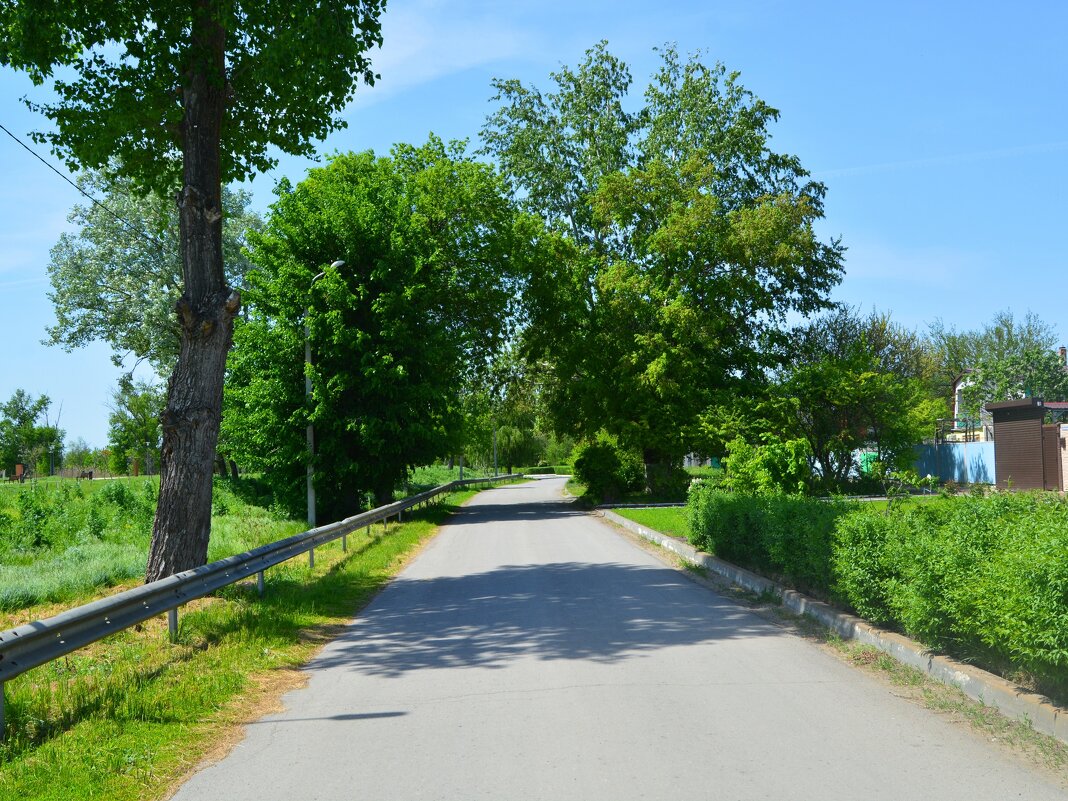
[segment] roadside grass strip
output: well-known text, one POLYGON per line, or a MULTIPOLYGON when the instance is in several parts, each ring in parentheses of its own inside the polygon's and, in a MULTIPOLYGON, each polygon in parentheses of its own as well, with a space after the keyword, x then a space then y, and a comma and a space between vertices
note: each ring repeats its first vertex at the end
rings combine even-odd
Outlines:
MULTIPOLYGON (((272 709, 280 692, 303 683, 298 668, 341 629, 399 571, 409 557, 474 490, 449 495, 443 504, 420 511, 403 524, 378 525, 349 534, 347 553, 338 541, 316 549, 316 568, 309 570, 306 559, 298 558, 267 571, 265 596, 259 597, 254 581, 240 583, 180 608, 178 642, 168 643, 165 617, 156 618, 7 682, 7 737, 0 745, 0 798, 75 801, 79 799, 150 799, 162 797, 207 755, 237 738, 242 724, 272 709)), ((38 617, 36 606, 18 613, 23 620, 38 617)))
MULTIPOLYGON (((1068 773, 1068 741, 1053 735, 1046 726, 1036 730, 1034 718, 1003 713, 986 697, 972 698, 960 688, 903 662, 882 648, 845 638, 824 621, 813 617, 824 604, 812 601, 765 578, 699 552, 658 535, 686 539, 687 510, 683 508, 656 509, 613 509, 604 511, 605 518, 640 537, 661 560, 693 575, 696 580, 757 611, 786 623, 798 633, 827 647, 850 664, 880 674, 893 685, 903 689, 898 695, 969 726, 978 734, 1063 777, 1068 773), (787 605, 784 593, 803 601, 799 610, 794 603, 787 605), (700 563, 702 557, 719 565, 714 570, 700 563)), ((913 643, 931 662, 943 659, 913 643)))
POLYGON ((689 525, 687 507, 663 507, 661 508, 617 508, 612 511, 639 524, 671 536, 688 540, 690 530, 689 525))

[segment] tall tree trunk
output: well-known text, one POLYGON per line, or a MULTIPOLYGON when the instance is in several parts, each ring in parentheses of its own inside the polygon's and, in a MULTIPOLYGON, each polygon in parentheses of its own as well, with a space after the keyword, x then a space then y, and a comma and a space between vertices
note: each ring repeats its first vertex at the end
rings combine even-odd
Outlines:
POLYGON ((232 341, 233 320, 240 307, 240 296, 226 284, 223 268, 220 151, 220 136, 226 103, 225 30, 212 15, 212 0, 196 0, 189 62, 183 94, 184 115, 181 126, 183 153, 183 187, 178 197, 184 289, 176 308, 181 330, 180 355, 169 382, 167 405, 162 415, 163 441, 161 460, 161 484, 146 577, 147 582, 205 564, 210 530, 212 470, 219 430, 225 361, 232 341))

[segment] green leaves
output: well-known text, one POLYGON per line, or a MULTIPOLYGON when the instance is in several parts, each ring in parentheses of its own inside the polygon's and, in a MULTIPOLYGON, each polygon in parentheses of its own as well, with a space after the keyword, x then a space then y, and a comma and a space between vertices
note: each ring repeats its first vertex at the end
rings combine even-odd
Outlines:
POLYGON ((299 510, 306 453, 303 428, 311 421, 316 433, 316 481, 324 519, 353 511, 370 491, 379 501, 387 501, 408 467, 428 463, 458 444, 463 426, 459 396, 466 381, 486 365, 514 323, 515 285, 530 266, 523 226, 493 169, 464 157, 462 145, 446 145, 434 138, 422 147, 398 145, 388 159, 369 153, 339 155, 296 187, 283 187, 263 233, 253 237, 253 259, 260 267, 249 275, 248 320, 238 324, 227 387, 224 434, 254 469, 271 469, 280 485, 288 485, 291 505, 299 510), (312 396, 304 399, 303 328, 306 323, 310 338, 312 396), (346 263, 337 268, 326 266, 339 259, 346 263))
POLYGON ((931 346, 938 360, 940 388, 948 395, 951 385, 957 380, 963 404, 956 415, 977 419, 986 403, 1033 396, 1051 400, 1068 400, 1068 374, 1055 351, 1057 337, 1054 327, 1029 312, 1018 321, 1010 310, 996 314, 991 322, 979 330, 958 332, 937 322, 930 327, 931 346))
POLYGON ((644 454, 647 462, 670 462, 698 444, 699 418, 719 391, 768 363, 761 345, 777 333, 787 312, 808 313, 826 306, 826 293, 840 279, 842 248, 836 241, 821 243, 812 228, 822 214, 823 186, 810 181, 796 158, 771 152, 767 127, 778 114, 746 90, 722 65, 706 66, 697 54, 684 61, 671 46, 662 51, 662 64, 645 93, 645 106, 628 112, 629 69, 601 43, 590 49, 581 65, 551 74, 557 89, 548 94, 514 81, 495 81, 501 107, 489 117, 483 131, 486 150, 497 158, 525 207, 538 214, 560 239, 550 245, 556 258, 543 260, 548 277, 532 276, 526 296, 530 323, 523 333, 525 354, 550 365, 549 404, 559 428, 587 437, 603 429, 644 454))
POLYGON ((54 121, 58 131, 38 134, 36 140, 49 143, 73 170, 105 168, 118 158, 122 172, 139 186, 170 195, 177 188, 182 166, 182 94, 190 90, 189 77, 207 56, 193 35, 195 8, 212 7, 216 22, 225 31, 227 112, 222 131, 222 181, 240 180, 275 165, 272 148, 295 154, 311 154, 311 142, 344 125, 337 115, 345 108, 358 81, 373 85, 375 78, 367 52, 382 41, 379 20, 384 0, 328 1, 294 12, 288 4, 247 2, 208 4, 172 4, 138 0, 120 3, 0 2, 0 64, 26 70, 38 84, 52 77, 56 67, 73 67, 54 87, 59 101, 31 106, 54 121))
MULTIPOLYGON (((62 235, 52 250, 48 268, 52 289, 50 295, 57 320, 48 330, 48 342, 69 351, 101 339, 111 345, 113 361, 120 366, 128 356, 137 361, 148 360, 160 375, 168 375, 178 355, 179 331, 173 308, 182 291, 177 208, 172 198, 139 193, 129 179, 110 178, 99 172, 84 172, 78 179, 80 187, 101 200, 106 209, 97 204, 75 206, 67 219, 81 227, 77 233, 62 235)), ((263 226, 258 216, 248 210, 250 196, 244 191, 223 190, 222 198, 224 211, 223 244, 227 283, 242 288, 249 263, 243 252, 249 232, 263 226)))

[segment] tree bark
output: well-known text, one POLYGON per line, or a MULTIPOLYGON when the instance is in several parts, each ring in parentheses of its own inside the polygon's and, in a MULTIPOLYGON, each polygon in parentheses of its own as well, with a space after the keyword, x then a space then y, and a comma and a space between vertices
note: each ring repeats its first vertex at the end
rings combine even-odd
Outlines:
POLYGON ((225 30, 213 14, 211 0, 196 0, 189 63, 182 92, 184 112, 181 128, 183 155, 183 187, 178 197, 183 275, 183 293, 176 308, 181 330, 180 356, 169 381, 167 405, 162 415, 163 441, 161 460, 161 484, 146 577, 150 581, 205 564, 210 531, 212 470, 219 430, 225 362, 232 340, 233 320, 240 307, 240 296, 226 284, 223 268, 220 149, 221 130, 226 103, 225 56, 225 30))

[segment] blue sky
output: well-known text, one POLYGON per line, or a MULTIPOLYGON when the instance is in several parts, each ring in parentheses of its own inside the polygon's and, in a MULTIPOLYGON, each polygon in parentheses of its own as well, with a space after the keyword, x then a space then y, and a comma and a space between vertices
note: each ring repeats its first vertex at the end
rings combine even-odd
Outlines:
MULTIPOLYGON (((899 323, 918 328, 937 318, 962 329, 980 326, 1000 310, 1034 311, 1068 339, 1068 290, 1064 240, 1068 179, 1068 109, 1066 101, 1068 3, 910 2, 881 3, 755 0, 748 2, 519 1, 393 0, 384 18, 385 46, 372 57, 382 79, 374 89, 361 88, 346 114, 350 126, 321 145, 320 152, 373 149, 384 153, 396 141, 423 142, 430 130, 444 138, 475 138, 491 105, 491 77, 514 77, 549 89, 548 71, 579 62, 585 50, 601 38, 632 67, 637 95, 656 66, 655 46, 675 41, 683 53, 699 49, 740 73, 744 86, 781 111, 772 146, 795 155, 829 187, 822 234, 841 237, 848 249, 845 278, 834 298, 891 313, 899 323)), ((52 317, 46 270, 48 255, 78 195, 8 138, 0 134, 0 401, 19 388, 51 396, 69 437, 105 444, 108 396, 118 376, 102 343, 70 354, 39 344, 52 317)), ((0 68, 0 122, 20 136, 48 124, 20 104, 20 96, 43 97, 24 76, 0 68)), ((311 162, 284 157, 276 170, 251 184, 257 210, 266 211, 274 182, 281 175, 299 181, 311 162)))

